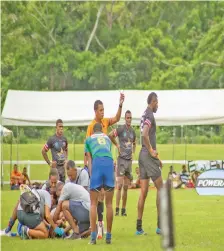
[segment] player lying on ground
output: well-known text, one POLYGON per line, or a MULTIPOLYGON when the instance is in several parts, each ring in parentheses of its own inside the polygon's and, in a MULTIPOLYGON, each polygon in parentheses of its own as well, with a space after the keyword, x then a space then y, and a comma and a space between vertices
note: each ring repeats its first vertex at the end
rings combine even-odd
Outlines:
POLYGON ((83 187, 79 185, 70 182, 65 184, 60 184, 56 187, 57 191, 56 192, 59 198, 57 207, 53 217, 55 223, 59 218, 60 212, 63 212, 64 216, 68 222, 70 226, 73 231, 71 235, 66 238, 71 239, 79 239, 83 236, 87 237, 86 236, 90 234, 90 229, 89 231, 90 223, 89 217, 90 203, 90 197, 88 191, 83 187))
POLYGON ((21 195, 14 209, 7 228, 6 228, 5 232, 10 232, 17 218, 22 225, 20 235, 22 239, 43 239, 48 238, 49 231, 46 227, 45 220, 51 226, 56 234, 60 236, 64 235, 64 230, 58 227, 54 222, 50 214, 51 202, 51 196, 47 191, 43 190, 37 190, 31 189, 25 185, 21 185, 21 195))
POLYGON ((90 177, 90 187, 91 209, 90 214, 91 228, 91 239, 90 244, 96 244, 96 240, 97 236, 96 227, 98 196, 102 188, 104 188, 106 200, 105 199, 106 205, 107 230, 106 237, 106 243, 109 244, 111 243, 111 234, 113 219, 113 212, 112 203, 114 192, 114 165, 112 156, 111 151, 111 142, 108 136, 102 133, 102 126, 100 123, 96 123, 93 128, 94 134, 86 139, 85 148, 87 153, 88 159, 89 170, 91 170, 90 177))

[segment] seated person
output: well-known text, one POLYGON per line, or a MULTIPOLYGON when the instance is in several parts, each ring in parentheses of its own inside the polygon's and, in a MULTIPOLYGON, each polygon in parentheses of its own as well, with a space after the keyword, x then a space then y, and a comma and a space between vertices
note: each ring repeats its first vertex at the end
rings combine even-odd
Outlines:
POLYGON ((70 160, 66 162, 65 165, 67 172, 68 180, 67 178, 66 183, 70 182, 76 184, 83 186, 86 190, 89 190, 90 179, 88 171, 88 169, 84 168, 79 168, 75 166, 75 162, 71 160, 70 160))
POLYGON ((186 165, 183 165, 182 168, 182 172, 180 173, 180 177, 181 181, 183 184, 187 184, 188 181, 190 176, 189 172, 187 170, 186 165))
POLYGON ((82 186, 69 182, 64 185, 63 183, 57 185, 56 189, 57 196, 59 196, 58 204, 53 218, 55 223, 59 218, 60 212, 63 211, 64 215, 70 226, 73 231, 71 235, 66 238, 71 239, 79 239, 83 236, 90 235, 90 220, 89 216, 90 208, 90 196, 87 190, 82 186))
POLYGON ((200 174, 200 172, 196 171, 195 170, 192 174, 192 181, 194 185, 195 187, 196 185, 197 179, 200 174))
MULTIPOLYGON (((48 238, 49 232, 45 224, 45 220, 53 228, 55 233, 61 236, 64 234, 64 230, 59 228, 54 222, 51 216, 50 217, 51 199, 50 195, 47 191, 41 190, 32 190, 26 185, 21 185, 21 194, 20 199, 17 203, 13 211, 13 213, 9 221, 8 226, 5 230, 5 233, 10 232, 17 218, 22 225, 20 232, 21 239, 44 239, 48 238), (27 196, 28 194, 36 197, 40 202, 40 206, 31 212, 24 211, 22 201, 24 201, 22 196, 27 196)), ((27 204, 29 200, 26 200, 27 204)))
POLYGON ((190 175, 188 171, 187 170, 186 165, 183 165, 182 167, 182 171, 179 175, 180 177, 180 181, 181 181, 176 188, 179 188, 187 186, 187 185, 189 181, 190 175))
POLYGON ((10 180, 10 186, 11 190, 19 190, 19 188, 21 180, 21 176, 22 176, 21 172, 18 171, 18 167, 17 164, 14 164, 13 169, 12 173, 11 171, 10 180))
POLYGON ((21 177, 21 184, 26 184, 28 182, 29 187, 31 184, 29 177, 27 173, 27 168, 25 167, 24 166, 23 171, 21 177))
POLYGON ((175 188, 179 185, 180 185, 181 182, 180 175, 177 174, 174 170, 173 166, 170 166, 170 170, 168 174, 168 180, 169 178, 172 182, 171 184, 173 188, 175 188))

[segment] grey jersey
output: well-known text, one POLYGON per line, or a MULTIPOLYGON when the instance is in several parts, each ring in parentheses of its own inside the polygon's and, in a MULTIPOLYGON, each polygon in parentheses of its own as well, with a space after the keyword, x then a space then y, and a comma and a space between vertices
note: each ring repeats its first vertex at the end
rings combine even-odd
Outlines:
POLYGON ((129 129, 126 125, 123 125, 114 130, 114 134, 119 140, 120 150, 121 152, 119 156, 124 159, 130 160, 132 157, 133 143, 134 143, 136 139, 136 135, 134 130, 131 126, 129 129))
MULTIPOLYGON (((40 204, 40 210, 37 211, 37 213, 40 213, 43 218, 44 216, 45 209, 44 211, 45 204, 50 210, 52 202, 51 199, 51 195, 45 190, 38 189, 36 190, 40 196, 41 199, 40 204)), ((17 209, 19 212, 19 210, 23 210, 19 202, 17 209)))
MULTIPOLYGON (((148 137, 149 136, 150 143, 153 149, 156 150, 156 122, 154 116, 153 111, 148 107, 145 111, 143 115, 142 114, 140 129, 141 127, 141 133, 142 133, 144 125, 148 125, 150 128, 149 133, 148 137)), ((146 146, 145 148, 143 137, 142 138, 142 149, 146 149, 146 146)))
POLYGON ((60 136, 60 137, 55 134, 54 136, 50 137, 44 147, 48 151, 50 148, 51 150, 52 156, 52 160, 57 162, 57 165, 63 165, 66 159, 68 144, 67 140, 64 136, 60 136))
POLYGON ((84 207, 88 210, 90 210, 90 196, 87 190, 83 187, 79 185, 70 182, 65 184, 61 192, 61 194, 59 198, 59 201, 62 201, 69 200, 81 202, 84 207))
POLYGON ((77 168, 77 175, 76 180, 73 181, 68 178, 66 181, 67 184, 69 182, 80 185, 84 187, 89 187, 90 183, 90 179, 89 176, 88 171, 83 168, 77 168))

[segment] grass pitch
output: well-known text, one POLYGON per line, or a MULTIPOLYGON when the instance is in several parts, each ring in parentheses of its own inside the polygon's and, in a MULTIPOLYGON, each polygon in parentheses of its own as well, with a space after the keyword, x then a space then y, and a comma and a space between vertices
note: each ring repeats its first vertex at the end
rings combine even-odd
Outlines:
MULTIPOLYGON (((112 245, 106 245, 103 239, 99 241, 96 246, 87 245, 89 240, 78 240, 74 241, 57 239, 58 240, 21 240, 17 237, 2 237, 2 251, 22 251, 27 250, 38 251, 43 250, 54 251, 58 250, 69 251, 77 251, 93 250, 102 251, 106 250, 111 251, 115 251, 119 250, 126 251, 152 250, 153 251, 161 250, 161 237, 155 234, 156 226, 156 208, 155 204, 156 190, 152 188, 149 192, 145 207, 145 211, 143 219, 144 230, 149 234, 146 236, 135 236, 136 208, 139 192, 139 190, 129 190, 129 194, 127 206, 128 217, 114 217, 114 223, 112 233, 112 245)), ((212 196, 201 196, 197 195, 194 189, 181 189, 173 191, 174 218, 176 250, 181 251, 193 250, 200 251, 223 251, 224 243, 224 213, 224 197, 212 196)), ((19 195, 18 191, 2 191, 2 213, 1 217, 2 223, 2 229, 6 226, 14 205, 19 195)))

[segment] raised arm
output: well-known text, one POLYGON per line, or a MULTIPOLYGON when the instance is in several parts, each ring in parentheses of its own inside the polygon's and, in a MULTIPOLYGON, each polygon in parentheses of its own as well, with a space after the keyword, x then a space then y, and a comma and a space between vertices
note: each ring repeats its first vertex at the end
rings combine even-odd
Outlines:
POLYGON ((120 118, 121 118, 122 108, 122 107, 124 100, 125 97, 124 94, 121 93, 120 96, 119 106, 116 114, 115 117, 111 118, 110 121, 110 125, 112 125, 118 122, 119 122, 120 118))

